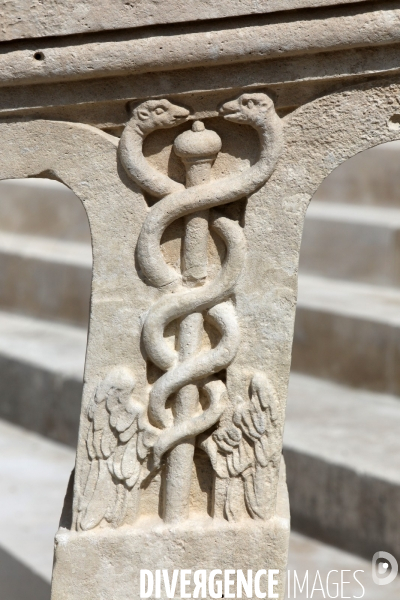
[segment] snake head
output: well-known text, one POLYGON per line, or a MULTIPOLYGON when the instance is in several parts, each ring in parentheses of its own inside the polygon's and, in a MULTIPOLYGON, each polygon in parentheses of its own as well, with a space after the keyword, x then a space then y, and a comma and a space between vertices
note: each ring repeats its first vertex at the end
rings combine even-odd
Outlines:
POLYGON ((149 133, 154 130, 161 128, 171 128, 185 121, 191 112, 184 107, 173 104, 168 99, 161 99, 159 100, 150 100, 143 102, 135 107, 132 112, 132 116, 131 120, 135 121, 143 133, 149 133))
POLYGON ((271 98, 266 93, 244 93, 235 99, 224 103, 220 108, 220 112, 226 120, 237 123, 251 124, 255 126, 261 126, 269 114, 274 111, 274 104, 271 98))

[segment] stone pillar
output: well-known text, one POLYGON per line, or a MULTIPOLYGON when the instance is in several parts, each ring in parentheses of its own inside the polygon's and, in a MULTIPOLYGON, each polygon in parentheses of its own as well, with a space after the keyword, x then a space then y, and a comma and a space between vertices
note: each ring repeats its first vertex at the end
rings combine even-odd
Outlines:
MULTIPOLYGON (((270 176, 283 149, 282 123, 267 92, 244 93, 220 106, 220 119, 255 131, 260 143, 259 159, 252 165, 221 177, 212 175, 212 166, 223 143, 218 133, 193 118, 191 110, 165 99, 144 101, 135 106, 119 143, 119 155, 122 167, 137 186, 159 200, 147 202, 151 206, 141 224, 136 244, 136 272, 145 286, 140 294, 149 297, 145 311, 134 302, 132 319, 140 323, 138 341, 144 364, 142 385, 128 353, 124 362, 113 366, 95 382, 81 431, 84 453, 77 465, 72 530, 58 533, 52 598, 93 598, 109 587, 115 597, 139 593, 139 570, 187 569, 259 571, 268 566, 276 571, 276 591, 283 594, 289 530, 285 480, 278 444, 283 422, 276 389, 268 374, 256 365, 257 346, 247 352, 250 363, 246 369, 240 367, 232 379, 228 369, 233 367, 240 347, 252 335, 242 329, 241 314, 237 309, 236 287, 246 269, 247 244, 243 226, 246 211, 242 200, 260 187, 270 176), (150 164, 145 152, 147 135, 178 127, 186 129, 174 139, 173 151, 186 166, 186 188, 150 164), (181 221, 182 239, 176 233, 177 221, 181 221), (100 567, 106 559, 109 568, 100 567)), ((256 272, 247 267, 247 277, 254 279, 256 272)))
MULTIPOLYGON (((345 159, 375 144, 400 138, 400 82, 397 72, 400 11, 396 5, 330 0, 266 0, 255 7, 238 1, 153 4, 146 0, 119 4, 107 1, 38 3, 16 14, 9 4, 4 8, 0 62, 0 179, 45 176, 64 182, 82 200, 90 222, 93 252, 91 314, 76 466, 56 538, 52 600, 138 600, 140 571, 175 570, 275 571, 277 597, 283 600, 289 535, 289 508, 281 449, 297 289, 297 268, 304 216, 309 201, 324 178, 345 159)), ((166 597, 164 582, 159 593, 155 588, 150 598, 166 597)), ((267 593, 267 576, 261 575, 261 591, 267 593)))

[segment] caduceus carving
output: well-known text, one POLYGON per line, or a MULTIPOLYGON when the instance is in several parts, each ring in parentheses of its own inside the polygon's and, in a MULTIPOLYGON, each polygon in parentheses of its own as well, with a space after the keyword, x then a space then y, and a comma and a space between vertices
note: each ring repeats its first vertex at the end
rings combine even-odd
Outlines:
MULTIPOLYGON (((142 461, 147 451, 152 451, 153 468, 160 467, 162 457, 166 454, 164 521, 175 522, 188 517, 192 466, 196 436, 208 430, 218 422, 228 403, 227 387, 217 374, 230 365, 236 354, 240 340, 240 329, 232 298, 235 286, 245 262, 245 237, 238 223, 218 213, 215 208, 253 194, 271 175, 282 149, 282 127, 269 95, 262 93, 247 93, 222 105, 220 112, 227 121, 249 125, 257 131, 261 146, 259 160, 245 171, 216 180, 210 180, 212 164, 221 148, 221 140, 216 132, 206 129, 202 121, 193 121, 192 129, 179 134, 174 143, 174 150, 186 167, 186 187, 153 168, 144 157, 142 149, 145 137, 156 129, 173 127, 189 118, 189 111, 166 100, 149 100, 135 107, 131 118, 122 135, 119 149, 122 163, 126 171, 143 190, 160 199, 151 209, 143 224, 137 246, 137 257, 143 276, 149 284, 164 292, 149 310, 143 326, 143 343, 149 359, 165 373, 152 385, 148 405, 148 425, 130 425, 141 445, 136 461, 142 461), (185 220, 182 268, 180 273, 165 263, 161 248, 161 238, 167 227, 182 216, 185 220), (209 275, 207 249, 210 229, 220 237, 226 248, 226 256, 219 273, 212 280, 209 275), (205 319, 219 332, 219 342, 211 349, 201 348, 205 319), (165 329, 173 320, 179 323, 177 350, 172 348, 164 336, 165 329), (199 401, 200 388, 208 397, 208 405, 204 410, 199 401), (166 409, 167 401, 175 393, 172 411, 166 409), (146 433, 149 442, 144 451, 143 437, 146 433)), ((128 434, 114 431, 121 457, 121 438, 126 445, 128 434)), ((120 410, 130 414, 129 404, 119 403, 120 410)))

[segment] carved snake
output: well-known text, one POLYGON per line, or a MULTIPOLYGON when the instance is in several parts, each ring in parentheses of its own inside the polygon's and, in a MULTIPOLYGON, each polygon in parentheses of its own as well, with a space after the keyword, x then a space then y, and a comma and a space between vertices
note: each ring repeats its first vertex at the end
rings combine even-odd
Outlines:
POLYGON ((145 137, 155 129, 172 127, 187 119, 190 112, 165 100, 149 100, 134 108, 131 118, 122 135, 119 148, 122 164, 127 172, 140 187, 161 200, 153 206, 143 224, 137 246, 137 258, 144 277, 151 285, 169 292, 163 296, 150 308, 143 327, 143 339, 146 352, 153 363, 166 372, 153 384, 149 401, 149 416, 154 425, 163 429, 153 449, 155 466, 159 465, 162 455, 179 442, 203 432, 218 421, 226 405, 226 389, 222 381, 209 381, 203 387, 210 398, 210 406, 199 416, 195 416, 186 422, 174 425, 165 405, 169 396, 187 384, 206 379, 229 365, 235 357, 239 343, 239 329, 233 305, 226 301, 231 294, 244 265, 245 255, 245 240, 241 227, 233 221, 221 216, 212 218, 210 226, 225 243, 227 250, 226 259, 217 277, 203 286, 189 289, 183 286, 181 275, 165 263, 161 248, 161 239, 165 230, 173 221, 191 213, 229 203, 254 193, 271 175, 282 150, 282 124, 268 95, 261 93, 246 93, 222 106, 221 112, 226 120, 252 126, 258 133, 261 149, 258 162, 243 172, 187 189, 156 170, 144 158, 142 148, 145 137), (180 362, 177 352, 168 345, 163 335, 166 326, 174 320, 202 310, 208 310, 207 317, 220 332, 222 336, 217 347, 180 362))

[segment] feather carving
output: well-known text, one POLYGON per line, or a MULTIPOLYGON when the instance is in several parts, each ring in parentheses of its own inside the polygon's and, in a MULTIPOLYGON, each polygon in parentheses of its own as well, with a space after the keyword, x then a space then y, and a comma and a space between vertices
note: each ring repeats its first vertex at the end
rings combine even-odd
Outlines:
POLYGON ((278 421, 279 411, 279 405, 276 391, 264 373, 256 372, 252 378, 250 388, 250 397, 246 402, 240 397, 230 418, 223 419, 218 429, 208 436, 200 440, 200 447, 207 452, 217 476, 226 480, 227 489, 225 507, 225 513, 228 520, 234 520, 233 499, 235 493, 233 479, 240 477, 243 482, 244 497, 249 515, 254 519, 263 519, 265 499, 260 492, 263 488, 259 484, 260 477, 265 480, 265 470, 269 465, 273 465, 280 456, 280 448, 276 446, 277 437, 275 433, 278 421), (264 474, 259 473, 264 470, 264 474))
POLYGON ((115 527, 123 523, 126 516, 130 491, 141 482, 143 464, 159 433, 147 420, 146 407, 133 398, 135 379, 131 370, 126 367, 114 367, 98 386, 88 409, 89 426, 86 440, 87 450, 90 461, 90 467, 84 491, 79 503, 78 525, 83 530, 90 530, 97 526, 104 520, 115 527))

